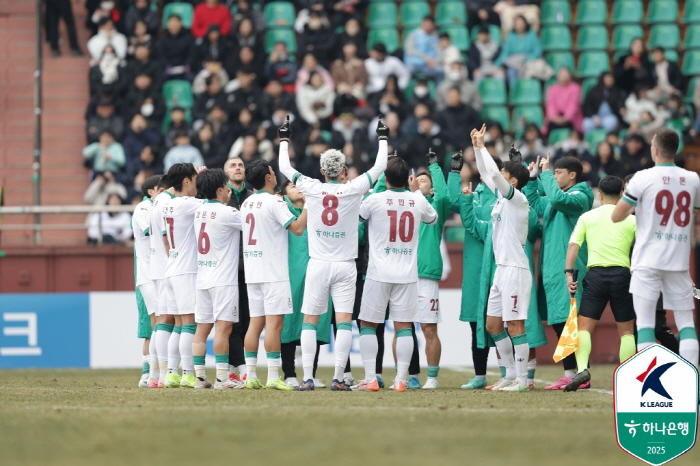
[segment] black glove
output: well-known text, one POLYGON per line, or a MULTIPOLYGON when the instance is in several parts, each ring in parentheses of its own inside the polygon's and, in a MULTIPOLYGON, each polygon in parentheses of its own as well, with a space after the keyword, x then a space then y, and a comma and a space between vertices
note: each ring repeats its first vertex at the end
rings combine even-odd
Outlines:
POLYGON ((379 140, 387 140, 388 138, 389 132, 389 128, 384 124, 382 115, 378 118, 378 123, 377 127, 376 132, 379 138, 379 140))
POLYGON ((462 151, 459 151, 459 152, 453 155, 451 159, 450 171, 454 172, 458 172, 457 173, 461 172, 462 166, 463 166, 463 162, 462 151))
POLYGON ((438 158, 436 154, 432 150, 430 147, 429 151, 426 156, 426 161, 428 165, 429 166, 435 163, 438 163, 438 158))
POLYGON ((520 164, 522 164, 523 161, 522 156, 519 150, 514 147, 513 143, 509 151, 509 157, 510 161, 516 162, 520 164))
POLYGON ((292 132, 290 125, 290 122, 289 115, 287 115, 285 123, 278 129, 278 135, 281 141, 285 140, 289 142, 291 138, 292 132))

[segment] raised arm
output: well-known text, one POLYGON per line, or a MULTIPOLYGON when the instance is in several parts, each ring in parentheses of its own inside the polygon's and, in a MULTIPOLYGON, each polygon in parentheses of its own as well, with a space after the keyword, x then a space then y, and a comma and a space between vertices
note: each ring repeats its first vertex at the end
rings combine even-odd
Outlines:
POLYGON ((485 183, 491 188, 492 185, 496 187, 506 199, 511 199, 514 189, 503 176, 500 172, 495 162, 484 145, 484 137, 487 125, 483 124, 481 130, 472 130, 471 136, 474 147, 476 161, 479 172, 485 183))
POLYGON ((553 174, 549 169, 550 163, 550 152, 546 158, 541 163, 542 172, 539 178, 542 184, 543 190, 551 207, 567 215, 579 215, 589 210, 591 206, 591 200, 581 191, 567 192, 563 191, 559 186, 553 174))
POLYGON ((373 167, 367 172, 373 182, 378 179, 381 174, 386 170, 388 159, 388 141, 389 129, 384 123, 381 117, 378 120, 378 125, 376 131, 379 141, 379 146, 377 156, 373 167))
POLYGON ((444 219, 449 213, 451 205, 450 197, 447 184, 445 181, 444 175, 438 161, 437 155, 430 150, 426 157, 432 180, 434 207, 440 217, 444 219))
POLYGON ((452 156, 450 171, 448 175, 448 181, 447 186, 451 204, 450 210, 456 213, 460 213, 461 183, 461 177, 460 173, 462 168, 463 162, 462 154, 461 151, 452 156))
POLYGON ((292 132, 290 126, 290 122, 289 115, 287 115, 285 123, 278 129, 278 135, 280 139, 279 168, 281 173, 288 179, 294 182, 294 175, 298 172, 291 166, 291 162, 289 156, 289 150, 288 150, 292 132))
POLYGON ((471 183, 461 191, 460 200, 460 215, 464 228, 475 238, 483 242, 484 242, 487 235, 488 227, 487 223, 477 219, 473 207, 473 199, 471 183))

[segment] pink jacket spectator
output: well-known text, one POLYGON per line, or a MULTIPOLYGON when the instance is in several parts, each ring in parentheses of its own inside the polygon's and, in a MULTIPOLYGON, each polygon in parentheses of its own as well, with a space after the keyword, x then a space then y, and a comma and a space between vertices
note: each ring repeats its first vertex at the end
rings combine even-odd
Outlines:
POLYGON ((221 35, 226 38, 229 35, 231 27, 231 19, 230 10, 220 3, 211 9, 205 1, 197 5, 194 9, 194 15, 191 30, 192 35, 196 38, 201 38, 208 34, 209 25, 215 24, 220 27, 221 35))
MULTIPOLYGON (((306 68, 302 66, 298 69, 295 85, 295 93, 298 95, 307 83, 308 83, 311 72, 306 68)), ((323 78, 324 84, 328 85, 331 89, 335 89, 335 84, 329 71, 324 68, 320 66, 317 66, 314 71, 318 72, 323 78)))
POLYGON ((582 123, 583 119, 581 97, 581 88, 579 84, 571 81, 565 88, 557 83, 552 84, 547 90, 546 95, 545 118, 544 124, 542 132, 546 134, 550 119, 555 116, 562 115, 568 120, 572 122, 573 126, 577 131, 582 132, 582 123))

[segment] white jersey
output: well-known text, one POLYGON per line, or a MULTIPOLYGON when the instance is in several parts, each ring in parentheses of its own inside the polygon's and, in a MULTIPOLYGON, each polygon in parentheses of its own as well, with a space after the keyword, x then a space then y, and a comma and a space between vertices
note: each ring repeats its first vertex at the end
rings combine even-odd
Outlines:
POLYGON ((693 209, 698 207, 700 200, 700 180, 697 174, 671 164, 661 164, 652 168, 640 171, 635 174, 628 185, 623 199, 636 207, 637 220, 636 237, 631 264, 633 272, 636 268, 649 268, 667 271, 688 271, 691 245, 691 232, 694 227, 693 216, 693 209))
POLYGON ((136 266, 135 286, 139 286, 152 281, 150 277, 150 260, 151 248, 149 234, 150 236, 150 215, 152 207, 152 201, 148 198, 144 196, 143 201, 136 205, 131 221, 134 238, 134 246, 136 266))
POLYGON ((399 284, 418 282, 417 262, 417 251, 420 221, 433 226, 437 221, 438 216, 435 210, 420 192, 413 193, 405 190, 390 190, 371 195, 362 202, 359 214, 361 218, 368 220, 369 260, 366 278, 381 282, 399 284))
POLYGON ((289 280, 288 259, 288 233, 286 229, 296 218, 290 211, 286 202, 280 197, 258 189, 257 193, 248 197, 241 207, 241 213, 243 241, 243 253, 246 284, 278 282, 289 280))
POLYGON ((334 181, 323 183, 318 180, 298 174, 294 178, 295 185, 304 196, 307 210, 307 226, 310 258, 328 261, 344 261, 353 260, 357 257, 358 243, 358 217, 363 196, 370 189, 372 182, 370 174, 366 173, 345 184, 334 181))
POLYGON ((163 209, 163 218, 164 228, 170 248, 167 261, 165 278, 186 274, 197 274, 197 242, 193 226, 194 222, 195 212, 202 204, 202 200, 187 196, 175 196, 166 203, 163 209))
POLYGON ((238 285, 239 237, 242 226, 240 213, 236 208, 224 205, 218 201, 207 201, 196 210, 194 218, 194 231, 197 243, 197 289, 208 289, 221 286, 238 285))
POLYGON ((528 231, 529 205, 526 196, 520 191, 512 187, 505 198, 499 191, 498 195, 499 199, 492 210, 491 215, 493 226, 493 232, 492 239, 495 262, 497 266, 508 266, 529 269, 529 262, 524 250, 526 244, 528 231))
POLYGON ((165 205, 173 196, 170 192, 164 191, 155 197, 150 213, 150 228, 149 232, 150 246, 150 261, 149 268, 151 280, 160 280, 165 278, 165 273, 168 255, 168 251, 166 249, 163 241, 163 237, 165 230, 163 222, 163 209, 165 205))

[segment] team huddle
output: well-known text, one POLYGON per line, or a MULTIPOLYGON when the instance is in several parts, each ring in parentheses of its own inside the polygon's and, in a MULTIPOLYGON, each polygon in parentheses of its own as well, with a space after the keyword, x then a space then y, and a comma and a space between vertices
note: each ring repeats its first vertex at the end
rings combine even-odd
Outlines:
MULTIPOLYGON (((447 184, 434 152, 425 156, 429 171, 412 175, 405 159, 388 155, 388 129, 380 118, 376 132, 380 143, 373 168, 353 180, 348 180, 345 156, 334 148, 320 155, 323 182, 295 171, 288 154, 291 137, 289 120, 280 129, 279 171, 290 181, 284 187, 287 197, 277 194, 276 171, 265 160, 255 160, 245 167, 245 183, 256 191, 240 203, 240 209, 229 206, 234 190, 225 170, 174 164, 166 175, 151 177, 142 185, 144 200, 136 206, 133 219, 136 285, 146 307, 140 323, 144 337, 144 372, 139 387, 313 390, 321 385, 314 375, 319 341, 330 326, 331 313, 335 324, 335 375, 330 387, 334 391, 379 391, 383 385, 378 327, 391 320, 395 328, 396 375, 392 388, 403 393, 414 375, 408 373, 415 351, 414 323, 420 323, 426 339, 428 379, 423 389, 436 389, 441 347, 436 326, 441 320, 438 282, 443 272, 440 244, 444 224, 451 211, 459 213, 465 229, 465 285, 460 319, 471 323, 476 377, 462 388, 486 388, 485 369, 489 345, 496 347, 502 378, 488 388, 522 392, 534 389, 535 347, 546 344, 541 313, 536 310, 540 290, 548 304, 554 292, 541 275, 535 290, 534 241, 543 234, 543 245, 556 208, 578 204, 590 211, 592 197, 575 188, 566 163, 549 172, 549 156, 527 166, 515 150, 505 164, 484 148, 485 126, 470 132, 481 183, 473 192, 471 185, 461 187, 462 153, 453 155, 447 184), (279 377, 285 332, 301 345, 303 381, 292 384, 279 377), (251 321, 244 334, 245 363, 231 376, 229 340, 245 300, 251 321), (365 377, 356 384, 343 377, 352 345, 352 318, 360 328, 360 349, 365 377), (212 384, 205 374, 207 340, 213 328, 217 379, 212 384), (268 376, 264 386, 257 376, 258 343, 264 329, 268 376), (366 269, 357 273, 358 243, 367 254, 366 269), (475 276, 467 276, 467 257, 479 265, 475 276), (242 259, 246 290, 239 289, 239 263, 242 259), (467 294, 468 281, 476 281, 478 293, 467 294), (538 215, 544 217, 544 233, 538 215)), ((566 375, 555 389, 589 387, 590 334, 609 300, 621 333, 621 361, 634 354, 634 319, 638 328, 637 349, 653 343, 656 305, 662 291, 665 308, 674 310, 681 336, 680 355, 698 366, 698 344, 693 319, 693 285, 689 275, 691 212, 700 203, 700 178, 672 164, 677 146, 662 129, 652 142, 652 154, 658 166, 636 174, 622 197, 622 179, 606 176, 600 187, 602 206, 580 217, 559 272, 565 299, 569 292, 582 297, 580 322, 588 338, 577 351, 573 370, 565 363, 566 375), (618 256, 627 243, 627 263, 610 260, 597 244, 593 228, 602 224, 613 234, 619 230, 618 256), (630 275, 629 254, 636 227, 631 279, 618 290, 595 290, 593 275, 599 269, 630 275), (591 270, 582 287, 572 278, 574 269, 591 270), (586 229, 594 213, 598 222, 586 229), (629 215, 636 205, 636 223, 629 215)), ((548 251, 540 252, 540 267, 547 267, 548 251)))

